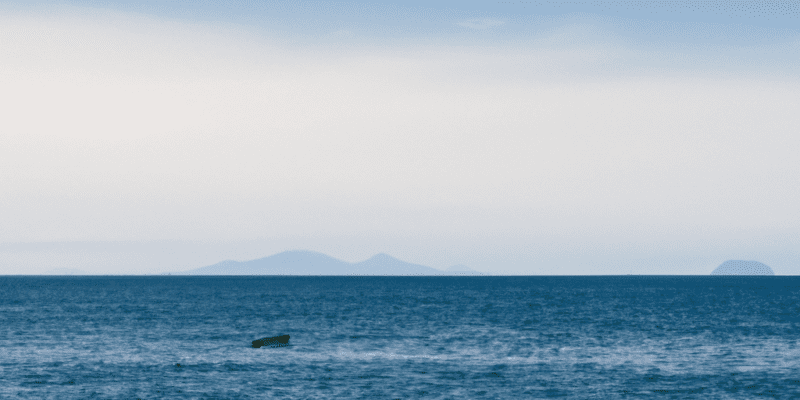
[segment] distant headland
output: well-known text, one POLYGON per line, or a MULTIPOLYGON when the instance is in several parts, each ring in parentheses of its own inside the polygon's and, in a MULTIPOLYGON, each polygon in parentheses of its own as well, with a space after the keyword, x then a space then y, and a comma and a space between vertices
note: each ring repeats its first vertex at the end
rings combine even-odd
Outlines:
POLYGON ((484 275, 463 265, 452 266, 446 270, 441 270, 426 266, 405 262, 382 253, 358 263, 349 263, 318 252, 308 251, 287 251, 264 258, 242 262, 228 260, 212 265, 179 273, 189 275, 338 275, 410 276, 478 276, 484 275))
POLYGON ((734 260, 727 260, 710 273, 713 275, 775 275, 772 269, 768 266, 762 263, 756 261, 734 260))

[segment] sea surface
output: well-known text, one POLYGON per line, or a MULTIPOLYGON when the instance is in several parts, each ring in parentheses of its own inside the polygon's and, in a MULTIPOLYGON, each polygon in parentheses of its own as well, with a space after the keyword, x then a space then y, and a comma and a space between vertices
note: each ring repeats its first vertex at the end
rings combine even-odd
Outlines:
POLYGON ((0 276, 0 398, 320 398, 376 398, 509 399, 558 397, 572 399, 656 398, 705 399, 800 398, 800 277, 662 276, 528 277, 26 277, 0 276), (252 349, 251 340, 283 334, 291 335, 289 347, 252 349))

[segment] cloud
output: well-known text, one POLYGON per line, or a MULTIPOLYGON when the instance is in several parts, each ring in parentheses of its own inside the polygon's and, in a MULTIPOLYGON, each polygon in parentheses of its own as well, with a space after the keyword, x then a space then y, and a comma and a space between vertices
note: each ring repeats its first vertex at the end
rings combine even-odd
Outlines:
POLYGON ((475 29, 486 29, 498 26, 505 24, 505 21, 497 20, 495 19, 482 18, 478 19, 471 19, 456 23, 456 25, 468 28, 475 29))

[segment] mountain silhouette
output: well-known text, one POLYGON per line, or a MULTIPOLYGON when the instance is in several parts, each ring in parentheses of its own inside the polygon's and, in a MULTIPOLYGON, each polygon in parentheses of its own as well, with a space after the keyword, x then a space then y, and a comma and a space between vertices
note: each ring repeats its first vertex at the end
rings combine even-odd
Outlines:
POLYGON ((756 261, 734 260, 728 260, 721 264, 721 265, 711 272, 711 275, 775 275, 770 267, 762 263, 756 261))
POLYGON ((264 258, 242 262, 229 260, 208 266, 184 272, 190 275, 375 275, 408 276, 453 275, 480 274, 462 265, 459 270, 449 271, 444 271, 434 268, 402 261, 383 253, 378 254, 364 261, 356 263, 349 263, 318 252, 308 251, 287 251, 264 258))
POLYGON ((429 267, 405 262, 392 257, 384 253, 380 253, 364 261, 353 265, 355 274, 360 275, 442 275, 443 271, 429 267))
POLYGON ((259 259, 241 262, 228 260, 216 264, 185 272, 192 275, 321 275, 348 274, 351 264, 320 253, 309 251, 288 251, 259 259))

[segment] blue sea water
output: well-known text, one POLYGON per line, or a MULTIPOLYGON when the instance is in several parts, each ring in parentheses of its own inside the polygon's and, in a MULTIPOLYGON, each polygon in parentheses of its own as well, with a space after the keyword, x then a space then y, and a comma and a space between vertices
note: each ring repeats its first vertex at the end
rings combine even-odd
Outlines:
POLYGON ((7 277, 0 277, 0 398, 568 398, 581 399, 638 398, 800 398, 800 277, 680 276, 536 277, 7 277), (253 349, 250 345, 255 338, 291 334, 290 347, 253 349))

